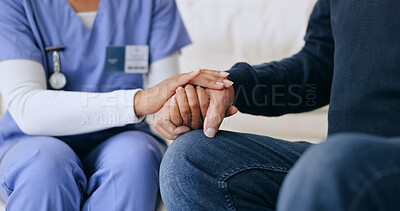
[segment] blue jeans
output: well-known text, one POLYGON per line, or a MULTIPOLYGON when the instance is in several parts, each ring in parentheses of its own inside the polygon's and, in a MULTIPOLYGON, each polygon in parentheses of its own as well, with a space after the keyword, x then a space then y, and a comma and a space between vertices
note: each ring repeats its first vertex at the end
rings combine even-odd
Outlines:
POLYGON ((355 210, 396 210, 400 205, 400 139, 389 139, 359 134, 343 134, 330 137, 326 142, 318 145, 312 145, 306 142, 291 142, 260 136, 220 131, 215 139, 209 139, 204 136, 201 131, 194 131, 182 136, 171 145, 162 161, 160 176, 162 197, 168 210, 276 210, 355 210))

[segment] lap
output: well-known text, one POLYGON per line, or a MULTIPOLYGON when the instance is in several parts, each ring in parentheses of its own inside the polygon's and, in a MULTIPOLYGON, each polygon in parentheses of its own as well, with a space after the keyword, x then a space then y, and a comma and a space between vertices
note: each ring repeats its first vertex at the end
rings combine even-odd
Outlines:
POLYGON ((204 171, 221 179, 225 179, 236 172, 248 169, 263 169, 281 172, 288 172, 298 158, 311 144, 307 142, 293 142, 262 136, 224 131, 220 131, 214 139, 210 139, 204 136, 202 131, 198 130, 183 135, 173 142, 169 148, 166 155, 166 159, 173 157, 181 157, 191 162, 195 162, 199 167, 203 167, 204 171))
POLYGON ((146 163, 146 159, 155 159, 160 161, 166 149, 166 144, 149 134, 141 131, 126 131, 111 137, 100 144, 88 153, 82 156, 82 161, 87 171, 91 174, 99 168, 107 166, 109 167, 121 165, 121 164, 134 165, 134 163, 146 163))
POLYGON ((89 207, 94 210, 104 209, 105 210, 120 210, 124 207, 129 210, 154 210, 155 203, 158 189, 158 176, 159 166, 166 147, 163 143, 151 135, 140 131, 126 131, 113 136, 94 148, 92 151, 82 157, 82 161, 88 178, 88 186, 85 192, 89 198, 84 205, 84 210, 89 207))
POLYGON ((218 132, 217 136, 213 139, 206 138, 202 131, 198 130, 183 135, 173 142, 167 151, 161 166, 161 192, 168 209, 187 209, 191 207, 199 210, 216 209, 224 209, 235 210, 248 209, 257 210, 269 208, 274 209, 280 185, 292 166, 301 155, 311 144, 306 142, 292 142, 261 136, 223 131, 218 132), (180 187, 186 187, 184 192, 180 187), (193 198, 194 194, 198 197, 193 198))
MULTIPOLYGON (((20 197, 25 193, 30 193, 35 190, 39 194, 43 194, 43 198, 47 194, 55 194, 61 186, 67 186, 77 192, 86 187, 86 178, 83 172, 82 165, 78 157, 68 145, 56 138, 43 136, 21 138, 12 143, 4 154, 0 163, 0 176, 2 179, 2 188, 0 195, 4 201, 8 201, 9 196, 20 197)), ((79 196, 76 200, 79 201, 79 196)))
POLYGON ((333 168, 342 169, 353 169, 366 168, 373 172, 376 170, 375 165, 376 164, 378 168, 396 166, 400 166, 400 138, 388 138, 365 134, 355 133, 342 133, 344 134, 339 134, 328 137, 327 141, 310 148, 301 160, 308 160, 309 165, 323 163, 325 163, 333 168))
POLYGON ((54 137, 40 136, 29 137, 25 137, 15 141, 15 142, 9 144, 8 149, 4 152, 0 164, 2 167, 12 165, 15 163, 22 162, 23 160, 40 161, 52 161, 56 162, 63 159, 68 158, 80 163, 79 159, 75 152, 66 144, 62 141, 54 137))
MULTIPOLYGON (((134 156, 138 157, 145 156, 150 152, 160 160, 165 151, 166 147, 164 143, 153 136, 141 131, 125 131, 111 137, 106 140, 95 147, 88 154, 78 154, 67 144, 64 141, 54 137, 44 136, 28 136, 11 141, 7 146, 3 146, 4 150, 0 163, 0 176, 3 175, 10 170, 9 166, 19 166, 17 164, 30 164, 43 162, 52 163, 55 165, 42 164, 47 167, 56 166, 57 168, 57 162, 72 161, 82 168, 90 162, 94 163, 100 159, 110 164, 119 160, 128 159, 134 156)), ((83 142, 86 140, 80 140, 83 142)))
POLYGON ((365 134, 349 133, 344 133, 331 136, 323 143, 312 147, 301 157, 285 180, 280 196, 280 208, 283 210, 291 210, 295 207, 300 210, 308 210, 315 209, 319 206, 319 210, 324 210, 322 206, 340 209, 348 209, 365 210, 362 208, 376 209, 384 207, 399 207, 396 202, 400 200, 398 193, 400 189, 400 138, 388 138, 365 134), (322 205, 320 201, 327 201, 322 205))

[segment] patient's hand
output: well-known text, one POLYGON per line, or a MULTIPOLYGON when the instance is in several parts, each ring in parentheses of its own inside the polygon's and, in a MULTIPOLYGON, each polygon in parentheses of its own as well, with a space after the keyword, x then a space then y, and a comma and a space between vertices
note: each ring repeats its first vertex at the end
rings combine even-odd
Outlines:
POLYGON ((207 89, 206 88, 206 92, 210 99, 210 104, 205 117, 204 122, 204 134, 210 138, 214 138, 219 129, 220 126, 224 118, 231 116, 237 113, 238 109, 234 106, 232 106, 233 101, 235 96, 233 87, 229 88, 225 88, 221 90, 207 89))
POLYGON ((203 120, 207 112, 209 105, 210 100, 206 93, 204 89, 199 86, 195 89, 193 85, 186 85, 185 88, 179 87, 176 91, 175 95, 170 99, 158 113, 155 118, 153 124, 154 128, 164 137, 171 140, 175 139, 180 135, 191 130, 194 130, 202 128, 203 120))
POLYGON ((238 110, 233 106, 231 106, 234 96, 232 87, 222 90, 204 89, 199 86, 195 88, 191 85, 188 85, 184 88, 178 88, 175 95, 168 101, 155 117, 153 124, 154 128, 164 137, 171 140, 175 139, 182 134, 188 132, 188 131, 202 128, 204 119, 205 133, 208 137, 214 137, 219 128, 220 125, 225 116, 230 116, 235 114, 238 110))

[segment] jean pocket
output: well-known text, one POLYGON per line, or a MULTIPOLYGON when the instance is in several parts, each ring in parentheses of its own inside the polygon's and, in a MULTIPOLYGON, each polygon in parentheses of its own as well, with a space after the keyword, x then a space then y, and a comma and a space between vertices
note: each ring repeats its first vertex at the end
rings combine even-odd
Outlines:
MULTIPOLYGON (((287 174, 289 171, 289 169, 270 165, 260 165, 257 164, 253 165, 246 165, 239 167, 234 168, 229 170, 219 176, 218 180, 218 184, 224 195, 224 199, 225 199, 228 210, 234 211, 237 210, 235 205, 233 201, 232 195, 229 189, 228 184, 228 180, 233 177, 245 172, 250 171, 257 171, 264 172, 266 171, 276 173, 282 173, 282 181, 283 179, 283 175, 287 174)), ((245 183, 253 181, 252 178, 246 178, 240 182, 245 183)))

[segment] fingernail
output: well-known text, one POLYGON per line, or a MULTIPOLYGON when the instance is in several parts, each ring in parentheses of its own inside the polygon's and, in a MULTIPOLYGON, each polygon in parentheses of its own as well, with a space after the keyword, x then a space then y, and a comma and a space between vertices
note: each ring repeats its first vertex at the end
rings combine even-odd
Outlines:
POLYGON ((221 76, 225 77, 229 75, 229 73, 227 72, 221 71, 220 74, 221 76))
POLYGON ((205 135, 209 138, 214 138, 217 132, 217 130, 210 128, 208 128, 205 133, 205 135))
POLYGON ((184 89, 182 87, 178 87, 176 91, 177 92, 182 89, 184 89))
POLYGON ((176 104, 175 95, 171 97, 171 104, 174 105, 176 104))
POLYGON ((225 84, 230 86, 234 84, 233 82, 225 79, 225 80, 222 81, 225 83, 225 84))
POLYGON ((223 86, 225 84, 221 82, 217 82, 215 83, 219 86, 223 86))
POLYGON ((193 74, 197 74, 198 73, 202 70, 200 69, 196 69, 198 70, 193 71, 193 74))

